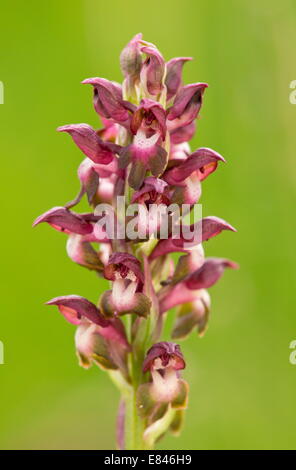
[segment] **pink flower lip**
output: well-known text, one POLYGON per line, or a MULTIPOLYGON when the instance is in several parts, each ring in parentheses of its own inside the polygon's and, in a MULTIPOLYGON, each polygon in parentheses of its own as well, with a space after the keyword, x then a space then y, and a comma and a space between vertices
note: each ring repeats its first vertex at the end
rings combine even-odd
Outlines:
POLYGON ((86 299, 80 296, 74 295, 68 295, 54 298, 46 302, 47 305, 56 305, 69 322, 76 324, 80 324, 82 316, 86 318, 90 321, 98 325, 106 328, 109 324, 108 320, 104 318, 100 312, 95 305, 86 299))

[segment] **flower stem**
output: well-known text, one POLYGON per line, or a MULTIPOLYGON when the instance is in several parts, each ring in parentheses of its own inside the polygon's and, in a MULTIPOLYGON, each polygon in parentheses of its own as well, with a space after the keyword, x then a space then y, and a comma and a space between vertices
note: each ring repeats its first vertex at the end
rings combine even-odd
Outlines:
MULTIPOLYGON (((126 410, 125 427, 125 450, 143 450, 145 447, 143 438, 144 428, 144 423, 138 413, 137 404, 137 391, 141 381, 142 372, 141 371, 141 364, 132 351, 129 355, 129 370, 132 383, 128 393, 125 397, 126 410)), ((132 316, 129 314, 127 327, 129 334, 129 338, 131 342, 132 316)))

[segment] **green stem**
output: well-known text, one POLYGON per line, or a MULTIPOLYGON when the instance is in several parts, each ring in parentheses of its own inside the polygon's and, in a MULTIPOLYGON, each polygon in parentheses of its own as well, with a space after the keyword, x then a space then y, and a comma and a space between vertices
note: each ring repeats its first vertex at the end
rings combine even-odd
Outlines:
MULTIPOLYGON (((144 423, 138 413, 137 404, 137 391, 141 381, 142 374, 140 361, 137 359, 132 351, 129 355, 129 369, 131 380, 131 386, 128 393, 124 396, 125 402, 125 450, 143 450, 145 447, 143 438, 144 430, 144 423)), ((129 338, 131 341, 132 320, 132 316, 129 314, 127 327, 129 334, 129 338)))

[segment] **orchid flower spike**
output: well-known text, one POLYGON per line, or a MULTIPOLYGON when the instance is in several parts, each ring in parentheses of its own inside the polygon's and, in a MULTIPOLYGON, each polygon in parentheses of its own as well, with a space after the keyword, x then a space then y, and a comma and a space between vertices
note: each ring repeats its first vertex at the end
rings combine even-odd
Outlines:
MULTIPOLYGON (((76 328, 74 342, 79 364, 86 369, 95 364, 108 373, 121 395, 117 424, 117 445, 119 449, 152 449, 159 439, 168 432, 179 434, 188 403, 189 387, 181 375, 186 363, 179 344, 169 341, 162 341, 163 328, 172 308, 176 308, 176 316, 172 322, 171 337, 173 341, 182 341, 196 330, 196 337, 202 337, 208 328, 211 305, 209 290, 225 273, 239 266, 227 258, 205 257, 204 242, 222 234, 226 237, 237 230, 222 218, 207 215, 195 221, 195 205, 199 202, 205 180, 225 162, 223 155, 208 147, 200 147, 193 152, 189 143, 197 129, 196 121, 202 114, 208 83, 200 82, 186 84, 182 77, 183 69, 192 57, 175 57, 167 62, 155 45, 143 39, 139 32, 126 44, 120 55, 120 66, 123 77, 122 83, 99 77, 87 78, 81 83, 91 85, 93 105, 102 124, 101 128, 84 123, 63 125, 56 130, 70 135, 77 148, 74 152, 81 157, 77 165, 77 192, 67 204, 54 207, 36 218, 33 227, 45 222, 58 231, 67 234, 66 252, 69 258, 99 280, 95 303, 77 295, 67 295, 53 298, 46 304, 56 306, 64 318, 76 328), (82 202, 89 205, 87 212, 73 211, 82 202)), ((197 366, 187 359, 187 366, 191 369, 197 366)), ((216 320, 214 309, 211 322, 216 320)))

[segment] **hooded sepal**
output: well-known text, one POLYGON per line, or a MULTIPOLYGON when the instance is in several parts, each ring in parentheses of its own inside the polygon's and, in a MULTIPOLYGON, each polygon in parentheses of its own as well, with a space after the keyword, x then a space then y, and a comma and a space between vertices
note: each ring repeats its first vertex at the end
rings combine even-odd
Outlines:
POLYGON ((41 223, 46 222, 54 228, 59 231, 64 232, 69 234, 74 233, 82 235, 86 235, 93 232, 93 226, 83 215, 72 212, 64 207, 57 206, 51 209, 38 217, 33 223, 33 227, 41 223))
POLYGON ((223 258, 216 258, 207 258, 202 266, 197 270, 188 276, 184 281, 187 288, 196 290, 197 289, 209 288, 217 282, 223 274, 226 268, 238 269, 238 265, 234 262, 230 260, 223 258))
POLYGON ((120 319, 108 319, 102 315, 101 311, 91 302, 81 296, 73 295, 66 296, 62 296, 54 298, 45 303, 48 305, 56 305, 66 320, 75 325, 79 325, 86 320, 100 327, 99 332, 105 339, 121 345, 128 350, 130 347, 127 340, 124 327, 120 319))
POLYGON ((134 109, 133 105, 123 100, 121 84, 101 78, 96 77, 86 79, 81 83, 86 84, 91 84, 94 88, 94 108, 101 117, 109 119, 124 126, 128 126, 130 118, 130 112, 134 109))
POLYGON ((57 129, 60 132, 66 132, 70 134, 76 144, 85 155, 89 158, 95 163, 102 164, 108 164, 115 158, 113 153, 119 153, 121 147, 111 142, 107 142, 102 140, 97 133, 92 127, 87 124, 81 123, 83 124, 74 124, 62 126, 57 129))
POLYGON ((179 185, 184 186, 184 181, 193 174, 195 173, 199 180, 202 181, 203 180, 216 169, 219 161, 225 162, 225 159, 218 153, 211 149, 207 148, 200 148, 194 152, 185 160, 178 160, 172 161, 170 168, 168 168, 164 175, 164 179, 168 184, 173 185, 179 185))
POLYGON ((96 306, 91 302, 83 297, 75 295, 69 295, 67 296, 62 296, 54 298, 46 302, 47 305, 56 305, 64 317, 71 323, 78 325, 81 323, 82 318, 85 318, 91 322, 103 328, 109 326, 109 321, 104 317, 96 306))
POLYGON ((158 257, 174 252, 187 252, 199 244, 219 234, 224 230, 237 231, 231 225, 222 219, 214 216, 210 216, 205 218, 204 218, 190 226, 182 226, 182 232, 178 238, 173 236, 167 239, 160 240, 153 251, 150 256, 150 261, 158 257))
POLYGON ((198 115, 202 104, 204 91, 209 86, 205 83, 196 83, 194 84, 190 84, 183 87, 179 90, 174 100, 172 107, 168 111, 168 120, 171 121, 170 126, 170 130, 189 125, 198 115))

